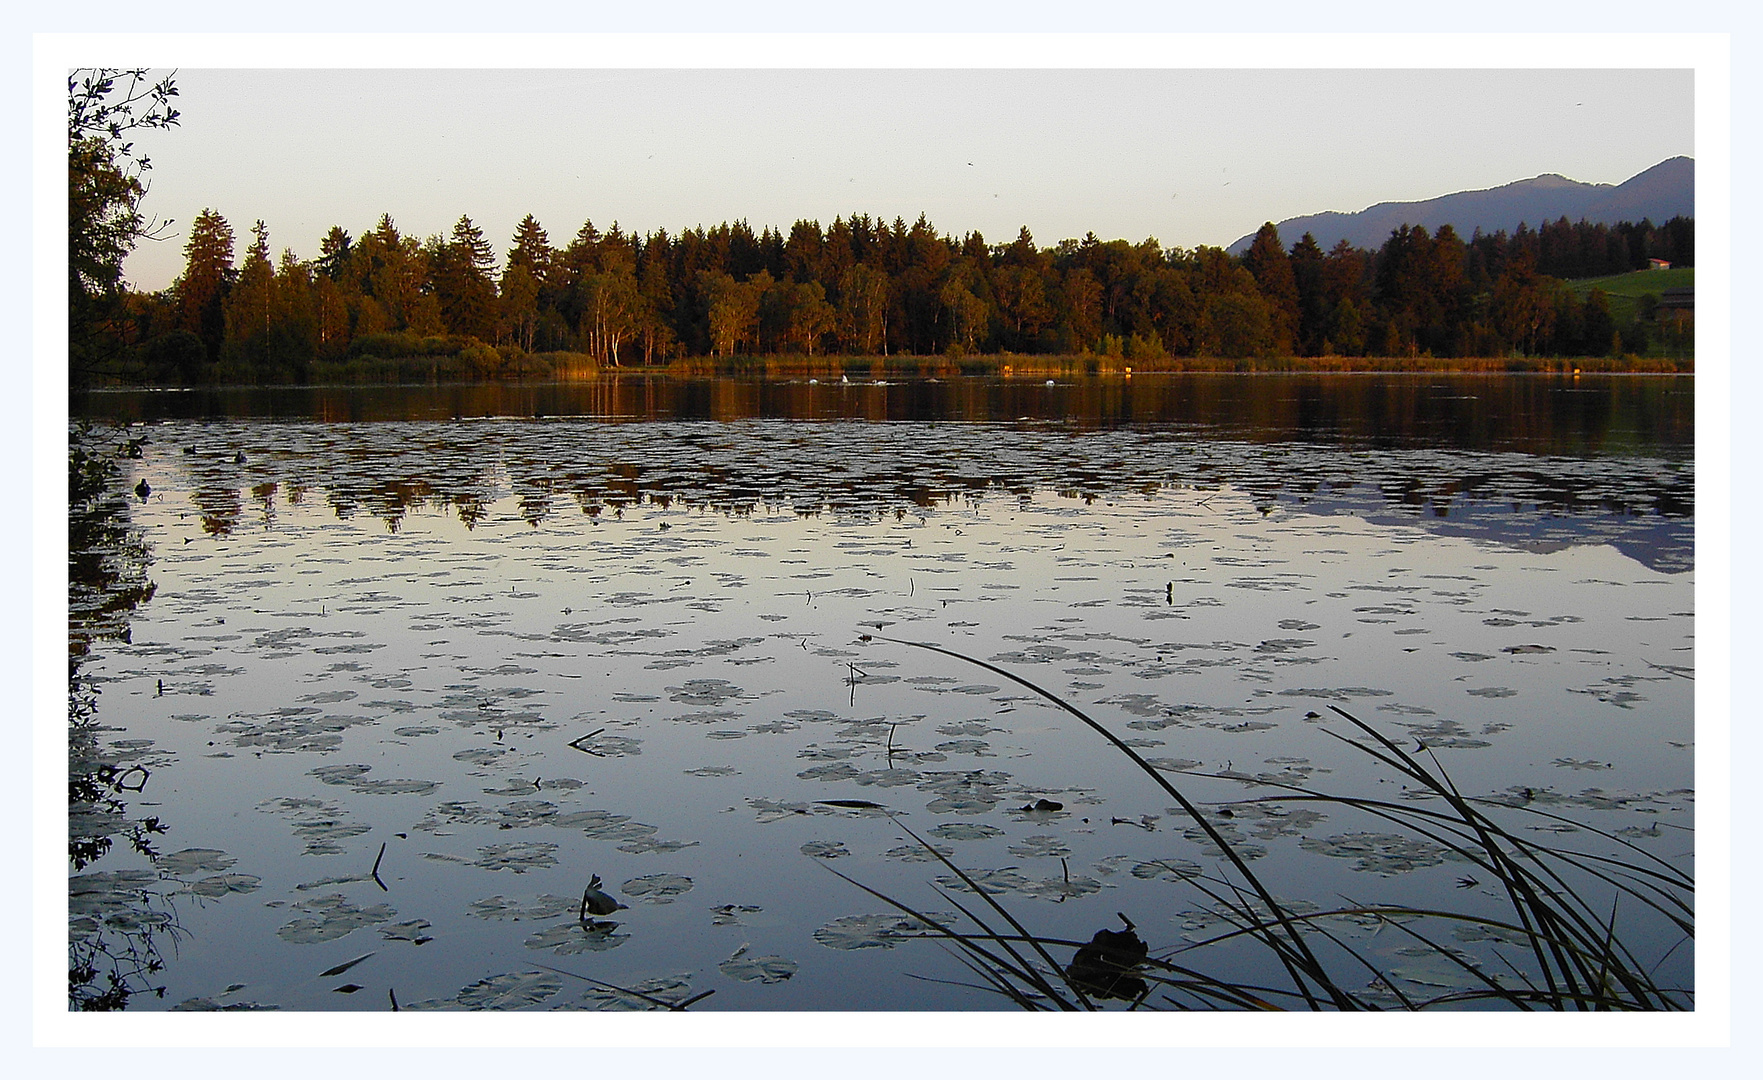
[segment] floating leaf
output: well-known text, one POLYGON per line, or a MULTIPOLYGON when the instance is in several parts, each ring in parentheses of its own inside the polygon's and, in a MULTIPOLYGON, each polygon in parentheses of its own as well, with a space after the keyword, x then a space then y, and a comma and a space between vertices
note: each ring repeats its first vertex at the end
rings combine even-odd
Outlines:
POLYGON ((966 871, 966 880, 954 874, 940 876, 936 879, 939 885, 951 890, 972 891, 974 887, 985 893, 995 894, 1023 890, 1031 883, 1013 866, 998 869, 966 871), (968 885, 969 879, 974 884, 968 885))
MULTIPOLYGON (((893 913, 881 913, 841 917, 813 932, 815 940, 826 947, 843 950, 870 948, 893 948, 902 941, 925 936, 936 936, 936 932, 917 919, 893 913)), ((926 913, 946 925, 954 920, 955 916, 941 913, 926 913)))
POLYGON ((423 944, 433 939, 424 933, 431 925, 428 920, 417 919, 378 928, 377 932, 387 941, 408 941, 418 945, 423 944))
POLYGON ((566 914, 575 914, 579 907, 579 900, 550 894, 544 894, 531 901, 523 903, 508 900, 499 895, 472 902, 467 909, 469 914, 480 918, 516 921, 524 919, 544 919, 566 914))
POLYGON ((713 913, 712 925, 742 925, 739 917, 743 914, 759 913, 763 908, 753 905, 746 905, 724 904, 711 909, 713 913))
POLYGON ((259 1004, 247 1002, 238 1002, 219 1004, 207 997, 196 997, 187 999, 170 1007, 169 1011, 191 1012, 208 1011, 278 1011, 279 1006, 272 1004, 259 1004))
POLYGON ((668 687, 670 701, 695 705, 721 706, 724 702, 747 696, 741 688, 720 679, 693 679, 678 687, 668 687))
POLYGON ((479 981, 459 991, 456 1000, 467 1009, 504 1011, 529 1007, 553 996, 562 988, 562 980, 558 975, 548 972, 510 973, 479 981))
POLYGON ((1013 856, 1036 858, 1055 858, 1068 856, 1072 853, 1070 846, 1056 837, 1040 835, 1026 837, 1022 842, 1009 846, 1008 851, 1013 856))
POLYGON ((319 778, 323 783, 337 785, 348 785, 361 776, 371 771, 371 766, 359 764, 340 764, 320 767, 310 770, 308 774, 319 778))
POLYGON ((1448 849, 1429 842, 1396 834, 1358 832, 1321 839, 1309 837, 1300 838, 1300 846, 1306 850, 1337 858, 1355 859, 1352 869, 1389 877, 1423 867, 1438 865, 1448 858, 1459 858, 1448 849))
POLYGON ((700 841, 655 840, 651 837, 642 837, 617 846, 619 851, 634 854, 671 853, 690 847, 699 845, 700 841))
POLYGON ((741 981, 771 984, 787 980, 797 972, 799 966, 794 962, 778 955, 746 956, 749 946, 744 944, 731 957, 718 965, 719 970, 731 978, 741 981))
POLYGON ((484 869, 493 870, 509 869, 518 874, 528 870, 546 868, 558 864, 554 853, 558 848, 557 844, 534 842, 490 845, 479 849, 479 858, 472 864, 484 869))
POLYGON ((572 955, 590 952, 603 952, 617 947, 629 939, 630 934, 617 930, 620 924, 612 921, 590 920, 585 923, 578 920, 558 923, 528 937, 523 944, 529 949, 547 949, 559 955, 572 955))
POLYGON ((623 883, 621 890, 624 894, 645 902, 659 904, 671 903, 674 898, 690 890, 694 886, 690 877, 674 874, 654 874, 634 878, 623 883))
POLYGON ((254 875, 229 873, 204 878, 188 886, 188 891, 196 895, 208 898, 217 898, 232 893, 246 893, 254 891, 260 887, 262 879, 254 875))
POLYGON ((586 992, 584 999, 596 1009, 610 1011, 651 1011, 678 1004, 692 997, 688 974, 648 979, 625 988, 593 987, 586 992))
POLYGON ((186 874, 198 871, 224 871, 236 863, 236 858, 222 851, 211 849, 192 848, 160 857, 157 864, 163 871, 172 874, 186 874))
POLYGON ((359 909, 340 894, 292 904, 291 910, 309 912, 308 916, 292 920, 276 931, 280 938, 294 944, 313 944, 338 938, 364 926, 388 921, 397 913, 389 905, 382 903, 359 909))
POLYGON ((1142 879, 1153 880, 1177 881, 1200 876, 1203 871, 1199 864, 1183 859, 1170 858, 1138 862, 1133 865, 1130 871, 1133 876, 1142 879))
POLYGON ((945 857, 954 854, 954 849, 943 845, 934 845, 929 849, 922 845, 913 844, 894 847, 883 853, 885 857, 906 862, 940 862, 938 855, 945 857))
POLYGON ((955 822, 940 825, 931 830, 931 835, 944 840, 981 840, 1003 835, 1003 831, 991 825, 961 822, 955 822))

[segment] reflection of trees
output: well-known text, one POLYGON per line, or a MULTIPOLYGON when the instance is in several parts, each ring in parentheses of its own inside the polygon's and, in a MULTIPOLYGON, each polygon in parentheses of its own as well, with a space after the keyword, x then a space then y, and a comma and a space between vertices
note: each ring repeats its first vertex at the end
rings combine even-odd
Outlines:
POLYGON ((363 510, 384 521, 389 532, 397 532, 403 519, 412 508, 422 508, 437 498, 435 491, 428 482, 421 480, 383 480, 375 482, 338 484, 328 490, 328 500, 337 517, 346 520, 363 510))
MULTIPOLYGON (((472 528, 501 500, 514 498, 520 518, 536 528, 573 504, 587 515, 645 503, 662 508, 674 502, 736 515, 772 507, 859 514, 905 512, 990 496, 1025 498, 1040 490, 1082 500, 1171 489, 1238 489, 1263 506, 1315 503, 1372 518, 1393 513, 1451 531, 1465 510, 1489 541, 1577 543, 1591 514, 1603 518, 1596 533, 1652 566, 1666 546, 1677 552, 1694 510, 1694 472, 1683 459, 1689 442, 1633 434, 1687 428, 1686 403, 1661 396, 1623 403, 1617 393, 1548 393, 1548 380, 1511 380, 1491 385, 1522 397, 1514 417, 1479 413, 1474 386, 1417 383, 1395 397, 1368 379, 1330 387, 1304 379, 1187 382, 1182 409, 1242 417, 1242 427, 1123 424, 1096 430, 1077 423, 924 424, 652 421, 637 424, 512 418, 467 423, 315 425, 299 436, 313 448, 290 457, 257 456, 252 479, 285 467, 289 503, 308 487, 319 489, 340 518, 370 512, 396 531, 408 513, 422 507, 454 513, 472 528), (1275 437, 1285 424, 1336 430, 1394 412, 1417 425, 1415 409, 1483 445, 1470 452, 1431 449, 1427 439, 1275 437), (1623 427, 1621 453, 1598 453, 1593 432, 1623 427), (1516 433, 1521 440, 1565 448, 1550 456, 1501 449, 1516 433)), ((1130 414, 1133 390, 1090 385, 1072 393, 1098 396, 1089 415, 1130 414)), ((239 494, 201 488, 205 503, 237 505, 239 494)), ((266 508, 276 485, 259 483, 251 491, 266 508)))
POLYGON ((482 417, 539 417, 599 420, 832 420, 1001 422, 1052 421, 1077 430, 1166 426, 1261 442, 1314 441, 1389 447, 1431 446, 1537 453, 1659 452, 1651 448, 1689 445, 1694 439, 1693 380, 1667 377, 1558 377, 1546 375, 1379 375, 1306 374, 1245 376, 1196 374, 1079 380, 1048 389, 1040 380, 972 378, 931 381, 914 379, 891 384, 617 376, 576 384, 496 384, 477 386, 238 389, 192 392, 172 400, 120 394, 81 403, 120 420, 233 416, 317 417, 336 422, 390 421, 423 422, 482 417))
POLYGON ((160 933, 176 938, 181 931, 165 894, 148 887, 159 882, 159 875, 151 870, 97 872, 70 879, 69 920, 69 1008, 78 1011, 116 1011, 126 1008, 134 995, 145 992, 163 995, 163 986, 152 986, 152 978, 165 967, 157 942, 160 933))
MULTIPOLYGON (((154 587, 146 575, 151 556, 140 530, 131 523, 118 457, 140 457, 143 439, 126 440, 112 448, 88 428, 71 432, 69 450, 69 861, 74 872, 82 871, 121 841, 143 856, 154 857, 153 838, 167 829, 157 816, 136 816, 126 798, 143 793, 151 777, 152 758, 144 747, 105 741, 112 730, 98 720, 98 688, 80 672, 94 640, 128 640, 130 612, 153 595, 154 587)), ((140 886, 158 877, 154 871, 110 871, 70 878, 69 1007, 85 1011, 124 1008, 132 995, 150 988, 149 980, 162 966, 154 935, 176 927, 170 912, 151 910, 159 895, 140 886)))
POLYGON ((216 536, 228 535, 238 522, 242 509, 242 499, 238 488, 219 486, 205 486, 197 488, 192 497, 200 512, 204 533, 216 536))
POLYGON ((128 525, 127 494, 117 482, 121 475, 114 456, 140 457, 141 440, 130 440, 114 450, 96 450, 85 445, 90 433, 80 431, 69 442, 69 515, 70 651, 76 661, 84 657, 91 639, 105 637, 126 637, 129 611, 152 596, 154 587, 145 574, 149 558, 144 540, 128 525))

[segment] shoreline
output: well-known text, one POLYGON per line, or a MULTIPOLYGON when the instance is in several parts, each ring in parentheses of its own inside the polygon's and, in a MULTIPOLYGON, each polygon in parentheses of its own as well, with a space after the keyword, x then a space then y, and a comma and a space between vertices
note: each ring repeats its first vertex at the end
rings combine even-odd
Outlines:
POLYGON ((627 377, 690 380, 725 378, 769 382, 862 380, 866 381, 980 378, 1038 380, 1050 378, 1122 378, 1195 374, 1226 375, 1695 375, 1694 358, 1430 358, 1426 357, 1280 358, 1174 358, 1151 361, 1092 356, 1029 356, 1003 354, 982 356, 805 357, 784 356, 678 359, 665 365, 604 367, 556 372, 530 371, 490 377, 435 372, 428 357, 407 369, 397 361, 381 362, 368 371, 341 364, 304 382, 221 382, 190 384, 117 384, 87 388, 86 393, 161 391, 418 386, 582 384, 627 377))

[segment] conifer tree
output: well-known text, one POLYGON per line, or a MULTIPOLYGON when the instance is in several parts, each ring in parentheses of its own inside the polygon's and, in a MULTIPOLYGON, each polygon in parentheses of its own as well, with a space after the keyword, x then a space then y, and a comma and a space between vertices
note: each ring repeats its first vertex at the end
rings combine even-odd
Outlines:
POLYGON ((218 359, 225 328, 222 304, 232 282, 234 234, 229 224, 216 210, 204 208, 195 219, 185 249, 185 271, 173 287, 177 300, 179 328, 193 333, 202 338, 211 362, 218 359))

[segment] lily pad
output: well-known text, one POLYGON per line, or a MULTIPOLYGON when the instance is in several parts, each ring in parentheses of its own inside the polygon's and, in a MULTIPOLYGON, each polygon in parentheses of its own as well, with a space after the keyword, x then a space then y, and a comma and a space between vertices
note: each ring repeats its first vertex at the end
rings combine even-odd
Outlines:
POLYGON ((387 922, 397 913, 389 905, 382 903, 359 909, 340 894, 294 903, 290 910, 306 912, 310 914, 291 921, 277 930, 278 937, 293 944, 313 944, 342 937, 364 926, 387 922))
POLYGON ((743 925, 740 918, 744 914, 754 914, 763 910, 761 906, 749 905, 724 904, 711 909, 713 913, 712 925, 743 925))
MULTIPOLYGON (((893 913, 843 916, 815 930, 813 936, 817 942, 829 948, 848 950, 867 948, 892 948, 904 941, 927 936, 938 936, 936 931, 917 919, 893 913)), ((954 915, 943 913, 926 913, 946 926, 955 919, 954 915)))
POLYGON ((974 886, 984 893, 996 894, 1022 890, 1031 883, 1014 866, 989 870, 966 870, 966 877, 974 883, 972 887, 961 877, 953 874, 940 876, 935 880, 944 888, 960 891, 973 891, 974 886))
POLYGON ((961 841, 966 840, 981 840, 1003 835, 1003 830, 991 825, 965 822, 952 822, 940 825, 931 830, 931 835, 940 839, 961 841))
POLYGON ((911 844, 894 847, 883 853, 885 857, 905 862, 940 862, 938 855, 948 857, 954 853, 954 849, 943 845, 933 845, 932 850, 918 844, 911 844))
POLYGON ((668 687, 670 702, 717 707, 727 701, 746 697, 746 691, 722 679, 693 679, 678 687, 668 687))
POLYGON ((376 931, 387 941, 408 941, 420 945, 434 939, 423 932, 432 927, 429 921, 424 919, 416 919, 380 927, 376 931))
POLYGON ((1070 846, 1057 837, 1041 835, 1033 835, 1007 848, 1009 854, 1019 857, 1036 858, 1056 858, 1069 856, 1072 852, 1070 846))
POLYGON ((279 1006, 272 1004, 260 1004, 248 1002, 236 1002, 221 1004, 207 997, 193 997, 185 1000, 170 1007, 168 1011, 191 1012, 224 1011, 278 1011, 279 1006))
POLYGON ((699 841, 658 840, 651 837, 642 837, 617 846, 619 851, 634 854, 672 853, 690 847, 699 845, 699 841))
POLYGON ((462 862, 488 870, 511 870, 518 874, 529 870, 546 868, 558 864, 554 852, 559 848, 556 844, 538 842, 489 845, 480 849, 478 859, 470 861, 453 856, 427 852, 424 857, 441 861, 462 862))
POLYGON ((675 898, 693 888, 693 881, 687 876, 663 873, 637 877, 623 883, 621 890, 624 894, 648 903, 659 904, 671 903, 675 898))
POLYGON ((199 871, 217 872, 226 870, 236 863, 236 858, 222 851, 211 849, 192 848, 160 857, 157 864, 163 872, 175 875, 187 874, 199 871))
POLYGON ((1353 869, 1388 877, 1425 867, 1438 865, 1447 859, 1457 857, 1448 849, 1426 841, 1397 834, 1358 832, 1323 838, 1304 837, 1298 842, 1303 849, 1332 857, 1354 859, 1353 869))
POLYGON ((739 981, 771 984, 788 980, 798 971, 798 964, 779 955, 747 956, 749 945, 743 944, 731 957, 718 965, 719 970, 729 977, 739 981))
POLYGON ((543 893, 534 900, 524 902, 509 900, 499 895, 472 902, 467 908, 468 913, 479 918, 516 921, 527 919, 536 920, 577 913, 580 900, 543 893))
POLYGON ((558 955, 573 955, 591 952, 602 952, 614 949, 629 939, 629 933, 618 931, 618 922, 590 920, 585 924, 578 920, 558 923, 531 935, 523 943, 530 949, 547 949, 558 955))
POLYGON ((210 898, 217 898, 232 893, 247 893, 257 890, 261 885, 262 878, 253 875, 227 873, 203 878, 190 885, 187 891, 195 895, 210 898))
POLYGON ((678 1004, 693 996, 690 985, 690 973, 648 979, 620 988, 595 986, 586 992, 583 999, 593 1008, 604 1011, 652 1011, 678 1004))
POLYGON ((510 973, 483 980, 466 987, 459 992, 456 1001, 467 1009, 500 1011, 526 1008, 544 1001, 562 989, 562 978, 554 973, 534 971, 521 973, 510 973))
POLYGON ((1203 871, 1199 864, 1183 859, 1169 858, 1137 862, 1131 868, 1130 872, 1134 877, 1149 880, 1178 881, 1200 876, 1203 871))

